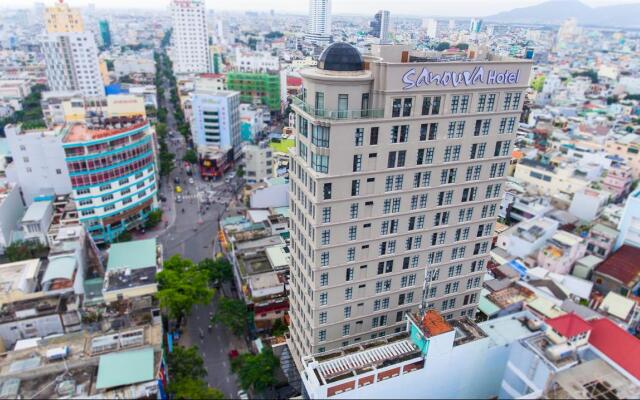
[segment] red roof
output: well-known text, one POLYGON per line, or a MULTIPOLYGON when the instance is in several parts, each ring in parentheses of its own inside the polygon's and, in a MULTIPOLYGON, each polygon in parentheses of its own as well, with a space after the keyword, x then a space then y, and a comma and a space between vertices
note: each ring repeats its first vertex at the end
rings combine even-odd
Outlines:
POLYGON ((561 335, 566 338, 570 338, 591 330, 591 326, 580 317, 573 313, 569 313, 558 317, 545 320, 545 323, 550 326, 561 335))
POLYGON ((302 83, 302 78, 290 76, 287 76, 287 86, 291 86, 295 87, 297 86, 301 86, 303 82, 302 83))
POLYGON ((636 338, 606 318, 601 318, 590 322, 592 330, 589 340, 590 344, 636 378, 640 380, 640 340, 636 338))
POLYGON ((621 282, 626 286, 630 287, 631 286, 640 279, 640 255, 640 248, 627 245, 623 245, 619 250, 614 253, 596 268, 596 272, 614 278, 621 282))

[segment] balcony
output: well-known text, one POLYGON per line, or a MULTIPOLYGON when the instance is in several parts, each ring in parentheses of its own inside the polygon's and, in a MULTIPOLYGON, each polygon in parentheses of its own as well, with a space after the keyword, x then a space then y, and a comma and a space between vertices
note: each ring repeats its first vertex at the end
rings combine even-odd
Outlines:
POLYGON ((317 109, 306 103, 301 98, 293 96, 293 105, 315 118, 329 120, 342 120, 365 119, 384 118, 384 109, 351 110, 335 110, 317 109))

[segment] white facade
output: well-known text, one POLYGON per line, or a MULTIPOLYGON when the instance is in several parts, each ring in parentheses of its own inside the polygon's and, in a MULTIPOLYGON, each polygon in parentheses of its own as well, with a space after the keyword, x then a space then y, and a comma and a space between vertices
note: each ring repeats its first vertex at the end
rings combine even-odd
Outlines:
POLYGON ((72 191, 71 182, 65 158, 65 153, 62 146, 63 133, 61 129, 30 131, 23 132, 20 126, 11 125, 4 127, 8 143, 14 161, 7 167, 7 174, 9 179, 20 185, 25 202, 30 205, 35 197, 42 195, 67 194, 72 191))
POLYGON ((433 39, 437 38, 438 30, 438 22, 436 19, 430 18, 423 21, 423 27, 424 29, 425 27, 427 36, 429 39, 433 39))
POLYGON ((591 222, 597 219, 608 202, 611 195, 607 192, 595 190, 590 188, 586 188, 576 192, 573 197, 569 210, 570 213, 583 221, 591 222))
POLYGON ((173 45, 173 54, 174 70, 176 74, 197 73, 204 73, 210 71, 209 48, 207 30, 205 4, 204 0, 172 0, 170 5, 172 18, 173 31, 172 35, 173 45))
POLYGON ((640 188, 628 196, 622 217, 618 226, 620 233, 615 246, 615 250, 619 249, 624 244, 628 244, 636 247, 640 247, 640 188))
POLYGON ((17 229, 17 224, 24 211, 24 205, 21 198, 19 187, 13 184, 7 184, 0 188, 0 254, 4 254, 5 248, 11 244, 13 230, 17 229))
POLYGON ((331 41, 331 0, 309 0, 309 16, 307 32, 305 36, 306 40, 318 44, 325 44, 331 41))
POLYGON ((272 150, 265 143, 258 145, 247 145, 243 147, 245 170, 245 181, 250 184, 261 182, 273 176, 273 169, 272 150))
POLYGON ((552 219, 543 217, 524 221, 501 233, 498 237, 496 245, 510 254, 514 256, 523 258, 535 253, 556 233, 559 223, 552 219))
POLYGON ((231 91, 211 91, 197 90, 191 93, 192 113, 192 123, 191 125, 194 143, 197 147, 204 146, 217 146, 223 150, 234 150, 235 157, 239 156, 241 150, 240 145, 241 141, 240 132, 239 99, 239 92, 231 91))
POLYGON ((123 56, 114 60, 114 70, 117 77, 120 77, 131 74, 149 74, 154 75, 156 72, 155 60, 143 58, 136 56, 123 56))
POLYGON ((42 43, 42 49, 46 64, 46 73, 48 86, 51 91, 80 91, 86 97, 105 96, 104 84, 100 70, 97 48, 93 34, 89 32, 53 32, 47 33, 42 43))
POLYGON ((280 65, 278 57, 273 56, 267 52, 247 52, 239 48, 236 48, 236 53, 235 57, 236 69, 241 72, 272 72, 280 70, 280 65))

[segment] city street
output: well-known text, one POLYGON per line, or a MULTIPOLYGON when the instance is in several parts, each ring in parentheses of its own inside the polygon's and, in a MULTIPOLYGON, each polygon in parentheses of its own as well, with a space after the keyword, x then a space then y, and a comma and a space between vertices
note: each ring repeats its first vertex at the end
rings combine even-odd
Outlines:
MULTIPOLYGON (((169 177, 163 178, 163 184, 160 193, 168 200, 162 204, 168 226, 158 238, 164 249, 165 258, 179 254, 196 262, 213 257, 219 219, 229 203, 227 198, 222 197, 219 203, 213 203, 208 207, 201 205, 205 192, 210 191, 220 192, 229 185, 222 182, 206 182, 201 179, 195 170, 193 176, 194 184, 188 184, 189 177, 184 169, 182 160, 187 148, 184 138, 177 131, 173 106, 169 100, 170 89, 166 79, 164 85, 168 132, 174 132, 173 137, 167 137, 169 149, 175 156, 175 167, 169 177), (180 179, 183 202, 177 204, 174 181, 176 178, 180 179)), ((236 379, 230 369, 228 353, 231 349, 245 349, 244 340, 236 338, 224 327, 214 325, 209 332, 209 318, 215 312, 217 300, 221 293, 216 293, 214 300, 209 305, 195 307, 191 316, 187 319, 180 342, 183 346, 198 345, 208 373, 207 379, 209 386, 220 389, 228 399, 237 397, 237 388, 236 379)), ((230 287, 225 292, 230 293, 230 287)), ((213 196, 216 201, 218 196, 213 196)))

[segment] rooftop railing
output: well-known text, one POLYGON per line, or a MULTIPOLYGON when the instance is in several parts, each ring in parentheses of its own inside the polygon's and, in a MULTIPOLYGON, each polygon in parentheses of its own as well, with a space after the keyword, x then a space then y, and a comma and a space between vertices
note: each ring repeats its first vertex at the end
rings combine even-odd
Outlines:
POLYGON ((365 119, 382 118, 384 117, 384 109, 344 110, 331 110, 316 108, 305 102, 300 97, 293 97, 293 105, 299 108, 304 112, 318 119, 337 120, 365 119))

